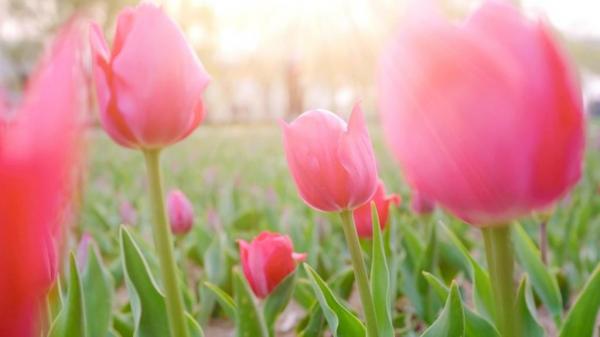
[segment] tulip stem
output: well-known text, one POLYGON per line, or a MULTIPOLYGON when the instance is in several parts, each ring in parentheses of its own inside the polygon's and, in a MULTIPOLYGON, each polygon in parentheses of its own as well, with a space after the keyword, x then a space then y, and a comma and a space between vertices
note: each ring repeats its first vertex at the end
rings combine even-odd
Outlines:
POLYGON ((502 337, 521 337, 520 323, 515 306, 516 294, 513 276, 514 274, 514 256, 510 233, 510 226, 506 226, 486 228, 482 229, 484 239, 490 279, 493 290, 496 312, 495 320, 498 329, 502 337))
POLYGON ((172 235, 170 229, 165 206, 160 165, 160 150, 143 150, 147 169, 150 194, 153 217, 153 235, 155 247, 157 251, 162 279, 163 286, 166 298, 167 313, 171 337, 190 337, 187 329, 183 301, 177 277, 178 273, 174 256, 172 235))
POLYGON ((362 255, 362 253, 358 236, 351 211, 343 211, 340 213, 342 220, 342 225, 350 254, 361 300, 366 321, 367 333, 367 337, 378 337, 376 316, 374 308, 374 304, 370 288, 365 264, 362 255))

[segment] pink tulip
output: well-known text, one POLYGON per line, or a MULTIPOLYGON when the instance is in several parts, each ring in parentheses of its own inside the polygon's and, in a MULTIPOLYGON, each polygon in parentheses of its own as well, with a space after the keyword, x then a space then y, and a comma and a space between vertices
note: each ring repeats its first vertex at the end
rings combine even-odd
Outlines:
POLYGON ((192 204, 181 190, 173 190, 168 194, 167 203, 168 214, 172 232, 179 235, 187 233, 191 230, 194 220, 194 212, 192 204))
POLYGON ((351 210, 369 201, 377 189, 377 170, 373 150, 361 108, 358 104, 354 108, 348 124, 336 115, 326 110, 313 110, 305 112, 289 125, 283 122, 284 144, 287 162, 301 197, 310 206, 318 210, 329 212, 351 210))
POLYGON ((127 200, 123 200, 120 204, 119 209, 119 213, 121 221, 122 224, 133 225, 137 224, 137 213, 135 208, 132 204, 132 203, 127 200))
POLYGON ((452 25, 432 11, 413 14, 383 54, 379 79, 379 99, 382 122, 388 142, 400 163, 409 184, 468 222, 481 226, 497 225, 549 205, 565 194, 580 178, 584 138, 583 131, 582 98, 575 70, 543 21, 531 21, 506 2, 486 1, 463 25, 452 25))
POLYGON ((93 25, 90 39, 93 53, 93 64, 97 95, 100 108, 100 120, 107 133, 119 144, 131 148, 154 149, 164 147, 184 139, 199 125, 205 115, 202 94, 210 79, 194 52, 175 23, 157 6, 147 3, 143 3, 136 7, 123 10, 118 17, 117 27, 112 50, 109 50, 99 26, 93 25))
POLYGON ((26 337, 39 336, 37 320, 41 311, 38 306, 56 276, 57 258, 53 241, 60 231, 61 216, 70 197, 74 174, 78 137, 80 133, 78 118, 83 105, 80 99, 84 90, 79 53, 83 36, 78 23, 74 21, 61 31, 50 51, 30 78, 22 103, 16 110, 15 115, 7 124, 0 126, 0 298, 0 336, 11 337, 26 337))
POLYGON ((411 200, 411 204, 410 206, 412 211, 416 214, 424 215, 425 214, 429 214, 433 212, 435 208, 435 202, 417 191, 414 191, 411 200))
POLYGON ((376 206, 379 220, 380 228, 383 230, 386 226, 388 221, 389 209, 391 205, 399 205, 401 201, 401 196, 393 194, 391 195, 386 195, 385 188, 383 181, 379 180, 376 192, 370 201, 354 210, 353 217, 358 235, 363 238, 371 238, 373 234, 373 230, 371 206, 371 202, 374 202, 376 206))
POLYGON ((307 254, 301 254, 293 252, 293 244, 288 236, 282 235, 276 233, 262 232, 250 244, 243 240, 238 241, 240 248, 240 258, 244 274, 256 296, 260 298, 265 298, 272 292, 283 279, 295 270, 297 263, 305 260, 307 254))

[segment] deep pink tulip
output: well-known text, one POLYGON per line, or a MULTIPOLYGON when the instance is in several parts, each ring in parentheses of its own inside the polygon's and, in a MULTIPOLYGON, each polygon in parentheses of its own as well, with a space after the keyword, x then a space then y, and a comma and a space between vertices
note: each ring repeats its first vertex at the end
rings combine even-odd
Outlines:
POLYGON ((363 238, 371 238, 373 234, 372 221, 371 202, 375 203, 377 210, 380 226, 383 231, 388 221, 389 209, 391 205, 399 205, 401 201, 401 196, 394 194, 390 195, 386 195, 385 187, 383 181, 379 180, 376 192, 370 201, 354 210, 353 217, 358 235, 363 238))
POLYGON ((109 50, 99 26, 93 24, 90 38, 93 54, 93 64, 97 95, 100 108, 100 120, 107 133, 119 144, 127 147, 148 149, 161 148, 177 142, 188 136, 200 123, 205 115, 202 94, 210 79, 191 47, 186 41, 179 27, 157 6, 147 3, 143 3, 136 7, 123 10, 118 17, 117 27, 112 50, 109 50))
POLYGON ((300 195, 308 205, 318 210, 329 212, 351 210, 367 202, 374 194, 377 187, 377 172, 375 159, 367 128, 361 108, 358 103, 354 108, 348 124, 338 116, 326 110, 312 110, 305 112, 290 124, 283 123, 284 146, 288 165, 294 179, 300 195))
POLYGON ((429 214, 433 212, 435 208, 435 202, 417 191, 414 191, 411 198, 411 204, 410 206, 413 213, 421 215, 429 214))
POLYGON ((306 254, 301 254, 293 252, 293 244, 288 236, 282 235, 276 233, 262 232, 250 243, 243 240, 238 241, 240 249, 240 258, 244 274, 253 291, 258 298, 265 298, 272 292, 283 279, 295 270, 297 264, 306 258, 306 254))
POLYGON ((550 28, 542 21, 530 21, 508 3, 487 0, 463 25, 452 25, 432 11, 414 14, 402 28, 382 56, 379 78, 379 99, 382 122, 389 144, 400 163, 410 185, 466 221, 481 226, 501 224, 540 208, 547 207, 567 192, 580 178, 584 140, 581 91, 578 85, 575 70, 553 37, 550 28))
POLYGON ((194 219, 194 213, 193 206, 184 193, 179 190, 173 190, 168 194, 167 205, 169 220, 172 232, 179 235, 184 234, 190 231, 193 225, 194 219))
POLYGON ((5 125, 0 125, 0 310, 0 337, 24 337, 39 336, 39 332, 35 331, 40 311, 38 306, 56 276, 57 258, 53 240, 58 236, 61 218, 72 189, 73 170, 77 166, 75 162, 80 125, 78 119, 83 103, 80 99, 84 90, 79 53, 83 36, 78 22, 73 21, 61 31, 52 47, 30 79, 21 104, 15 111, 14 117, 5 125))

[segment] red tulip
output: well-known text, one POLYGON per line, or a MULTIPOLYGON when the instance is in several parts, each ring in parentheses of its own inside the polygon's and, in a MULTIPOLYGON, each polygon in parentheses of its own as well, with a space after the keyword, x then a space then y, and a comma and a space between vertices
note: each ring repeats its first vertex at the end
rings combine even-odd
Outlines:
POLYGON ((330 212, 346 210, 351 210, 369 201, 377 189, 377 170, 373 150, 362 111, 358 103, 354 108, 348 124, 336 115, 326 110, 313 110, 305 112, 289 125, 283 122, 284 141, 285 151, 288 165, 294 179, 300 195, 308 205, 318 210, 330 212))
POLYGON ((82 35, 78 25, 74 22, 62 31, 46 57, 29 81, 23 101, 10 121, 0 127, 0 220, 0 336, 13 337, 25 337, 38 336, 36 329, 39 314, 38 305, 56 276, 57 260, 53 241, 60 231, 61 215, 69 198, 76 155, 77 141, 80 129, 77 118, 82 106, 82 75, 78 57, 82 35))
POLYGON ((240 248, 240 258, 244 274, 256 296, 260 298, 265 298, 272 292, 283 279, 295 270, 297 264, 306 258, 306 254, 301 254, 293 252, 293 244, 288 236, 266 232, 259 234, 250 244, 243 240, 238 241, 240 248))
POLYGON ((433 212, 435 208, 435 202, 425 196, 421 193, 414 191, 411 200, 411 209, 414 213, 419 214, 429 214, 433 212))
POLYGON ((455 26, 430 11, 415 15, 403 27, 383 55, 379 80, 379 101, 382 120, 387 139, 405 174, 409 184, 468 222, 481 226, 500 224, 551 204, 566 193, 580 178, 584 140, 581 92, 576 77, 575 70, 543 21, 530 21, 509 4, 487 0, 463 25, 455 26))
POLYGON ((353 213, 354 220, 357 232, 360 237, 367 238, 371 238, 373 234, 373 230, 371 206, 371 202, 374 202, 376 206, 379 220, 380 228, 383 230, 387 224, 388 220, 389 209, 392 204, 397 205, 401 203, 401 196, 393 194, 391 195, 386 195, 385 188, 383 182, 379 180, 376 192, 369 202, 355 209, 353 213))
POLYGON ((194 52, 175 23, 158 7, 146 2, 134 8, 127 8, 119 14, 112 52, 108 47, 99 26, 94 24, 90 36, 94 60, 93 64, 97 95, 100 107, 100 120, 107 133, 119 144, 127 147, 149 149, 161 148, 177 142, 188 136, 202 121, 204 114, 202 94, 210 79, 194 52))
POLYGON ((175 234, 185 234, 191 230, 194 220, 194 212, 192 204, 181 190, 173 190, 168 195, 167 202, 167 206, 171 231, 175 234))

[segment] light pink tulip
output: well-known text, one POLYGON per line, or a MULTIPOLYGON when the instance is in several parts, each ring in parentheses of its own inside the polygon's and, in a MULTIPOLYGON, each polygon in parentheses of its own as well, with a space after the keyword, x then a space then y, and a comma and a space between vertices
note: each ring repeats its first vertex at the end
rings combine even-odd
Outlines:
POLYGON ((399 205, 401 201, 401 196, 394 194, 390 195, 386 195, 385 187, 383 181, 379 180, 376 192, 370 201, 354 210, 353 217, 358 235, 363 238, 371 238, 373 235, 373 230, 371 206, 371 202, 374 202, 377 209, 380 227, 383 230, 386 226, 388 221, 389 209, 392 205, 399 205))
POLYGON ((332 212, 353 209, 369 201, 377 189, 377 172, 375 158, 362 111, 358 103, 354 108, 348 124, 338 116, 326 110, 311 110, 304 113, 290 124, 283 123, 284 146, 289 169, 294 179, 300 195, 309 206, 321 211, 332 212))
POLYGON ((190 231, 193 225, 194 219, 194 212, 192 204, 181 190, 173 190, 168 194, 167 203, 167 207, 171 229, 173 233, 179 235, 184 234, 190 231))
POLYGON ((97 95, 100 108, 100 120, 107 133, 119 144, 127 147, 148 149, 161 148, 177 142, 188 136, 200 123, 205 115, 202 94, 210 79, 191 47, 186 41, 179 27, 157 6, 147 3, 143 3, 136 7, 123 10, 118 17, 117 27, 112 50, 109 50, 99 26, 93 24, 90 38, 93 54, 93 64, 97 95))
POLYGON ((120 203, 119 208, 119 213, 121 221, 122 224, 129 225, 135 225, 137 222, 137 212, 135 208, 131 202, 127 200, 124 200, 120 203))
POLYGON ((462 25, 453 25, 432 11, 415 12, 401 28, 382 56, 379 78, 379 99, 382 122, 389 144, 400 163, 409 184, 468 222, 481 226, 501 224, 540 208, 547 207, 567 192, 579 180, 582 164, 583 134, 582 97, 574 68, 553 37, 551 30, 544 21, 528 20, 507 2, 487 1, 462 25))
POLYGON ((295 270, 298 263, 305 260, 307 254, 301 254, 293 252, 293 244, 288 236, 275 233, 263 232, 250 243, 243 240, 238 241, 240 249, 240 258, 244 274, 256 296, 260 298, 265 298, 272 292, 283 279, 295 270))
POLYGON ((70 198, 77 155, 80 132, 79 114, 83 105, 80 99, 85 88, 79 56, 83 37, 80 24, 74 20, 60 32, 50 51, 30 78, 22 102, 9 122, 0 126, 0 336, 7 337, 26 337, 39 336, 37 320, 41 311, 39 305, 56 276, 58 261, 53 241, 61 231, 59 227, 65 207, 70 198))

